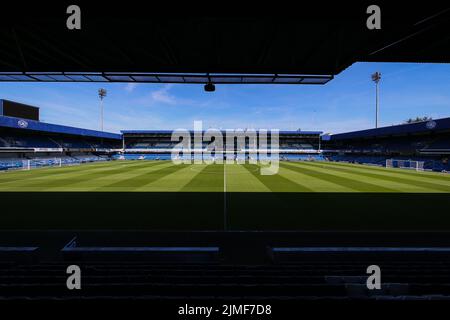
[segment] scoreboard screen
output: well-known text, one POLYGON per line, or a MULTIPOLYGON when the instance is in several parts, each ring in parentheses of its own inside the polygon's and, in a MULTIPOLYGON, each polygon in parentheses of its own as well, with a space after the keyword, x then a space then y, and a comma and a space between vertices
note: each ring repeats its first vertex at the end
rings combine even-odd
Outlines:
POLYGON ((27 119, 39 121, 39 108, 32 106, 11 101, 7 100, 0 100, 0 115, 7 116, 27 119))

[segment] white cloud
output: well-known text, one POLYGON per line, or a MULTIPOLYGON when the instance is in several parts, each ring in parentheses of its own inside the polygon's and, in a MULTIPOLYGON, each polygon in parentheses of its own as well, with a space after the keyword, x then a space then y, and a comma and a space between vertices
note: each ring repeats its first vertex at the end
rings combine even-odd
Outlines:
POLYGON ((171 85, 165 85, 165 86, 158 90, 152 92, 151 95, 152 100, 157 102, 169 104, 176 104, 177 100, 175 96, 171 95, 170 95, 169 91, 171 87, 171 85))
POLYGON ((136 83, 129 83, 125 86, 125 90, 129 93, 133 92, 135 88, 136 88, 138 84, 136 83))
POLYGON ((156 107, 159 105, 174 105, 183 104, 185 101, 176 97, 176 96, 170 93, 172 86, 171 84, 167 84, 157 89, 149 92, 137 98, 133 99, 133 103, 136 105, 151 107, 156 107))

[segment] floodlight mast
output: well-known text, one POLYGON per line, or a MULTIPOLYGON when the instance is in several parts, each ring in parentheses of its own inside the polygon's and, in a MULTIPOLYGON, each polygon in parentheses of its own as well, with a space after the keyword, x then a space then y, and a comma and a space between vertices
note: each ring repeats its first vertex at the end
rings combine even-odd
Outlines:
POLYGON ((378 128, 379 118, 379 89, 378 85, 380 80, 381 80, 381 74, 380 72, 376 72, 371 76, 372 80, 373 82, 374 80, 376 87, 376 115, 375 124, 375 128, 378 128))
POLYGON ((104 131, 104 127, 103 112, 103 99, 106 97, 107 93, 106 89, 101 88, 98 90, 98 94, 100 99, 100 128, 102 132, 104 131))

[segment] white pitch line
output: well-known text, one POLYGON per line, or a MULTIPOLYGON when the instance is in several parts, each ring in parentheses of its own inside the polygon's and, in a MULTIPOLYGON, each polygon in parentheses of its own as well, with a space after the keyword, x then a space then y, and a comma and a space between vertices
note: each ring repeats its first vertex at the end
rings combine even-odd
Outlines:
POLYGON ((223 169, 224 175, 224 193, 226 193, 226 165, 224 162, 224 171, 223 169))
POLYGON ((226 186, 226 163, 224 163, 224 171, 223 169, 224 175, 224 209, 224 229, 226 232, 227 228, 227 217, 226 194, 227 191, 226 186))

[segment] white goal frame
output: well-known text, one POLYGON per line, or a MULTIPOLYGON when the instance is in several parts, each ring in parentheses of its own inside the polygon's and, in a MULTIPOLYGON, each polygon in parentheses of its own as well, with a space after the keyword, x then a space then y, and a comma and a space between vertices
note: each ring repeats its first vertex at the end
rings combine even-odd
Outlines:
POLYGON ((55 158, 53 159, 45 159, 47 160, 51 160, 54 162, 52 163, 46 164, 42 166, 37 166, 36 163, 37 163, 41 160, 37 159, 30 159, 22 160, 22 170, 29 170, 40 167, 63 167, 62 158, 55 158))
POLYGON ((407 160, 399 159, 386 159, 385 167, 388 168, 393 168, 408 169, 418 171, 424 171, 424 161, 407 160))

